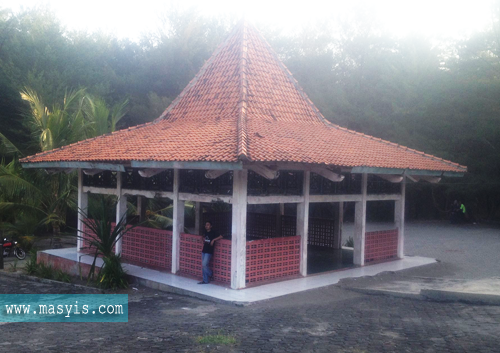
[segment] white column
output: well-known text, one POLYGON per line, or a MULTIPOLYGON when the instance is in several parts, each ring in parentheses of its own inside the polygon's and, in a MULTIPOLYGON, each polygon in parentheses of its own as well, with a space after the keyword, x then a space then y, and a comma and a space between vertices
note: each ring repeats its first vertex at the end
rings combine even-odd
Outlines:
POLYGON ((83 230, 84 226, 82 220, 87 217, 88 205, 88 194, 83 191, 83 173, 82 169, 78 169, 78 214, 77 231, 78 229, 77 236, 78 236, 77 241, 77 251, 80 251, 83 246, 83 230))
POLYGON ((281 208, 281 204, 277 204, 275 215, 276 219, 276 236, 278 236, 278 237, 282 235, 282 217, 281 208))
POLYGON ((343 218, 343 204, 344 204, 341 200, 341 202, 336 203, 335 211, 334 238, 334 249, 341 249, 342 247, 342 240, 343 218))
POLYGON ((304 171, 303 186, 303 191, 304 201, 297 204, 297 225, 296 223, 297 235, 301 235, 301 246, 300 269, 300 273, 303 277, 307 275, 307 258, 308 236, 309 207, 310 183, 310 171, 304 171))
POLYGON ((201 202, 196 202, 195 205, 195 225, 194 234, 199 235, 200 235, 200 230, 201 214, 201 202))
POLYGON ((367 175, 365 172, 362 176, 362 200, 355 203, 355 223, 354 246, 354 264, 357 265, 363 266, 365 261, 365 243, 366 221, 366 210, 367 188, 367 175))
POLYGON ((232 242, 231 246, 232 251, 231 256, 231 289, 240 289, 246 287, 246 233, 247 211, 247 188, 248 174, 247 170, 233 170, 233 185, 232 208, 232 242))
POLYGON ((395 227, 398 228, 398 258, 404 258, 404 237, 405 215, 405 198, 406 180, 406 176, 403 176, 403 179, 401 183, 401 199, 396 201, 395 202, 395 227))
POLYGON ((180 200, 179 199, 179 189, 180 185, 179 170, 174 168, 173 195, 173 227, 172 250, 172 273, 177 273, 180 268, 180 235, 184 230, 184 208, 185 202, 180 200))
POLYGON ((141 222, 145 221, 146 211, 146 197, 139 195, 137 197, 137 212, 136 212, 139 217, 139 221, 141 222))
MULTIPOLYGON (((116 208, 116 224, 124 217, 126 217, 127 211, 127 196, 122 194, 122 173, 117 171, 117 196, 118 198, 116 208)), ((115 249, 115 254, 121 254, 122 250, 122 242, 123 238, 122 237, 116 242, 115 249)))

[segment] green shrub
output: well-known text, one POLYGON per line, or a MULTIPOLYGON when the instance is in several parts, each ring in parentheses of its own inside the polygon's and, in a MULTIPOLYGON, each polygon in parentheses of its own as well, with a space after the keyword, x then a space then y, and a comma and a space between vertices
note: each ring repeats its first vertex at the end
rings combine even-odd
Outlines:
POLYGON ((30 253, 31 249, 32 249, 34 244, 35 238, 34 236, 22 236, 18 238, 18 244, 26 253, 30 253))
POLYGON ((53 279, 55 276, 55 269, 51 266, 53 265, 47 265, 43 263, 39 263, 38 265, 38 269, 36 273, 37 276, 42 278, 49 279, 53 279))
POLYGON ((349 247, 354 247, 354 241, 352 237, 349 237, 345 243, 344 246, 349 247))
POLYGON ((58 281, 63 282, 71 283, 71 277, 66 273, 59 269, 55 271, 54 279, 58 281))
POLYGON ((40 266, 37 263, 37 250, 36 248, 32 248, 30 252, 30 256, 29 257, 26 261, 24 269, 27 274, 30 275, 36 275, 40 266))
POLYGON ((104 265, 99 272, 98 279, 98 285, 102 288, 109 289, 113 289, 113 290, 126 288, 128 287, 128 283, 126 278, 126 274, 121 264, 121 255, 110 254, 112 255, 103 258, 104 265))

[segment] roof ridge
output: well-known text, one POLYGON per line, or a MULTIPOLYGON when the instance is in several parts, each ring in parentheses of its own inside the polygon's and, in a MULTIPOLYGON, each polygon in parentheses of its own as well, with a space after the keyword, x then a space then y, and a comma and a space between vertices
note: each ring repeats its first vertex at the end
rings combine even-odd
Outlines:
POLYGON ((213 52, 209 59, 205 62, 201 68, 195 76, 181 92, 159 117, 152 122, 156 123, 167 118, 171 110, 175 108, 177 105, 192 87, 196 84, 199 79, 205 72, 210 65, 215 59, 219 53, 225 46, 227 42, 231 39, 237 29, 238 28, 234 28, 226 37, 224 41, 218 45, 217 49, 213 52))
POLYGON ((248 45, 247 23, 243 18, 241 27, 242 33, 239 65, 238 72, 240 81, 239 82, 240 89, 238 106, 237 129, 237 157, 241 160, 248 160, 248 140, 247 127, 248 87, 247 73, 248 45))
POLYGON ((324 122, 328 121, 310 99, 298 82, 293 76, 289 70, 279 57, 272 47, 258 29, 254 27, 255 31, 266 46, 268 50, 273 56, 276 60, 278 64, 285 74, 286 76, 294 86, 303 99, 307 102, 316 115, 319 121, 324 122))

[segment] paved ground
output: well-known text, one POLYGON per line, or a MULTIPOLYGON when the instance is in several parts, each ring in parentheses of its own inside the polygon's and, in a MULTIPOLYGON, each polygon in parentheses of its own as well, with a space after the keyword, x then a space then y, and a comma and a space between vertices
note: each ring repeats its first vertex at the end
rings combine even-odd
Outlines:
MULTIPOLYGON (((379 296, 371 296, 345 291, 335 286, 289 296, 285 300, 276 299, 245 307, 239 307, 205 302, 200 300, 141 288, 130 294, 129 323, 49 323, 12 323, 2 324, 2 339, 0 343, 0 351, 11 352, 39 351, 68 352, 86 351, 127 352, 179 352, 350 352, 500 352, 500 343, 498 323, 500 319, 500 307, 428 302, 379 296), (237 342, 233 345, 204 345, 197 343, 197 337, 216 334, 231 335, 237 342)), ((0 287, 3 293, 74 293, 74 288, 59 284, 44 284, 21 281, 0 275, 0 287)))
MULTIPOLYGON (((500 252, 500 228, 487 225, 478 225, 468 224, 458 225, 437 221, 435 222, 412 222, 406 223, 405 232, 405 254, 434 258, 442 262, 439 266, 428 266, 424 268, 416 269, 410 273, 416 276, 470 279, 477 279, 493 277, 500 277, 500 264, 498 260, 500 252)), ((367 225, 367 230, 390 229, 394 225, 373 223, 367 225)), ((353 224, 345 224, 343 235, 344 241, 353 234, 353 224)))
MULTIPOLYGON (((442 303, 357 293, 335 286, 331 286, 258 303, 245 307, 216 304, 195 299, 141 288, 129 292, 129 323, 80 323, 12 323, 2 324, 2 337, 0 351, 12 352, 45 351, 65 352, 74 351, 115 351, 136 352, 140 351, 197 352, 348 352, 352 353, 373 352, 500 352, 500 306, 474 305, 458 303, 442 303), (230 335, 237 342, 232 345, 213 345, 199 344, 196 338, 215 334, 230 335)), ((499 273, 497 260, 499 233, 496 229, 456 227, 442 223, 432 224, 410 224, 407 229, 407 254, 438 257, 443 262, 395 274, 388 273, 376 278, 362 278, 355 281, 378 281, 422 275, 438 277, 461 278, 471 277, 482 278, 499 273)), ((0 275, 0 292, 13 294, 24 293, 76 293, 82 290, 67 285, 29 282, 0 275)))

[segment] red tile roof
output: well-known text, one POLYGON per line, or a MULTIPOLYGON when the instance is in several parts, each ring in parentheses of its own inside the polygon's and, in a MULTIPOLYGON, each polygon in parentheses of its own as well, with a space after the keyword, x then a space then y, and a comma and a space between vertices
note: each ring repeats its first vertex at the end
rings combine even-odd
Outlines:
POLYGON ((150 123, 119 131, 25 158, 20 162, 27 163, 52 162, 108 162, 123 163, 137 161, 285 162, 309 163, 351 167, 355 166, 442 171, 465 172, 466 167, 392 143, 342 128, 327 121, 313 104, 269 45, 253 26, 242 23, 233 30, 195 77, 159 118, 150 123))

